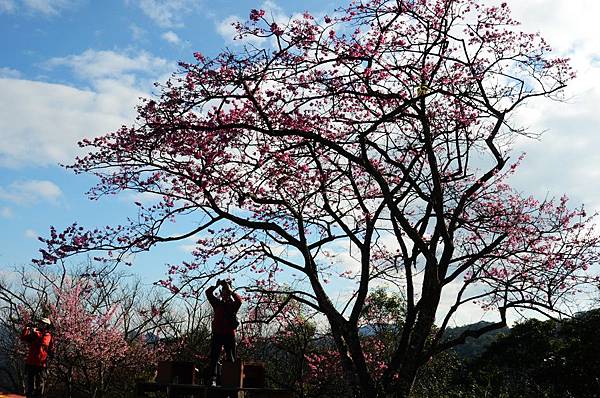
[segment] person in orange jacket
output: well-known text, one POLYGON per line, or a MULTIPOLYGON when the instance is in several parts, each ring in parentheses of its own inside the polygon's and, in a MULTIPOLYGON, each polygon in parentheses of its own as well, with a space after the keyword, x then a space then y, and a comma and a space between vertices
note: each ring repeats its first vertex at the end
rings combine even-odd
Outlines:
POLYGON ((211 385, 216 386, 217 365, 222 349, 225 351, 226 361, 235 362, 236 358, 235 331, 238 325, 236 315, 242 303, 242 299, 237 293, 233 292, 230 282, 223 280, 218 280, 215 286, 209 287, 206 292, 206 296, 214 311, 212 323, 212 330, 209 368, 211 380, 211 385), (215 297, 214 292, 221 285, 220 298, 215 297))
POLYGON ((42 396, 44 392, 45 373, 53 339, 51 332, 52 322, 47 318, 42 318, 37 326, 28 326, 24 328, 21 334, 21 340, 25 341, 29 346, 28 353, 25 363, 26 379, 25 392, 27 398, 38 398, 42 396))

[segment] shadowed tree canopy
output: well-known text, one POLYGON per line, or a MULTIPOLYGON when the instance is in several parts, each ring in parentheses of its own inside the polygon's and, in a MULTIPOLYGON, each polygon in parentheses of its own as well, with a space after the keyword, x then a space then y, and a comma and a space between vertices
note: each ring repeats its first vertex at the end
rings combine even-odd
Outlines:
POLYGON ((190 260, 172 266, 164 285, 177 292, 201 289, 210 278, 222 273, 243 275, 250 290, 273 297, 282 306, 294 299, 321 313, 328 322, 339 353, 340 364, 356 396, 408 395, 419 368, 440 351, 506 324, 506 310, 528 309, 553 316, 564 312, 577 289, 590 280, 588 268, 598 262, 598 239, 583 209, 570 210, 565 199, 539 201, 512 189, 506 180, 517 169, 518 159, 509 160, 511 142, 517 137, 535 135, 520 126, 514 112, 543 98, 560 100, 563 87, 575 76, 566 59, 555 57, 541 36, 520 31, 506 4, 471 0, 361 0, 320 19, 306 13, 283 23, 269 19, 263 10, 251 10, 248 23, 236 25, 241 40, 264 43, 264 49, 248 45, 240 52, 225 51, 212 59, 195 52, 196 63, 180 63, 180 70, 161 89, 160 97, 143 101, 134 124, 81 144, 89 153, 70 166, 75 172, 97 174, 100 183, 89 192, 92 198, 126 191, 156 195, 157 202, 137 203, 140 211, 124 225, 88 230, 74 224, 62 232, 51 229, 38 264, 49 264, 81 252, 104 251, 103 261, 118 261, 162 243, 193 238, 196 245, 190 260), (383 283, 399 286, 406 301, 400 337, 380 376, 369 371, 359 339, 359 323, 370 289, 383 283), (498 322, 467 332, 448 342, 441 339, 446 326, 463 304, 474 301, 498 313, 498 322), (439 307, 443 291, 453 298, 444 314, 439 307))
POLYGON ((482 390, 493 391, 497 396, 516 397, 594 397, 599 389, 600 381, 597 376, 600 369, 600 360, 597 334, 600 320, 600 311, 597 309, 579 314, 572 318, 558 322, 554 320, 541 321, 533 319, 517 325, 506 335, 493 342, 482 356, 469 365, 473 379, 482 390))

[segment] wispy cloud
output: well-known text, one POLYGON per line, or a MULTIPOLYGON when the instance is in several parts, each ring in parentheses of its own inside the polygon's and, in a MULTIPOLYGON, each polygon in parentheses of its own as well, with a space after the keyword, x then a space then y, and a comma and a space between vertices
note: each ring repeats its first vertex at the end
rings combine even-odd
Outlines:
MULTIPOLYGON (((216 30, 228 43, 242 45, 248 44, 257 45, 264 43, 266 39, 252 36, 246 37, 242 39, 235 39, 238 34, 235 28, 235 24, 243 22, 247 20, 249 16, 241 17, 238 15, 231 15, 216 23, 216 30)), ((265 10, 266 18, 271 19, 280 24, 287 23, 290 19, 289 15, 286 15, 283 9, 273 1, 267 0, 262 3, 258 8, 265 10)))
POLYGON ((227 43, 231 44, 244 45, 246 44, 259 45, 265 42, 266 39, 264 38, 252 36, 245 37, 242 39, 235 39, 238 35, 235 25, 243 22, 243 19, 238 16, 234 15, 230 15, 216 24, 216 29, 219 34, 227 43))
POLYGON ((85 137, 95 137, 118 128, 122 125, 133 121, 138 98, 150 95, 153 81, 165 80, 174 68, 169 62, 145 52, 123 52, 94 50, 90 49, 81 53, 49 60, 43 66, 49 69, 64 68, 84 81, 84 87, 78 88, 63 85, 13 78, 0 79, 0 166, 16 168, 24 166, 40 166, 71 162, 75 155, 81 154, 76 142, 85 137))
POLYGON ((127 3, 134 3, 141 9, 143 13, 159 26, 163 28, 174 28, 184 26, 183 18, 199 7, 200 3, 198 0, 128 0, 127 3))
POLYGON ((79 150, 76 142, 84 137, 93 137, 117 128, 133 118, 133 109, 139 96, 145 93, 122 84, 118 85, 113 83, 113 87, 103 87, 97 91, 82 90, 62 85, 15 79, 0 79, 0 142, 0 166, 12 168, 53 165, 60 163, 70 163, 79 150))
POLYGON ((172 44, 177 45, 181 44, 182 41, 176 33, 172 31, 168 31, 164 33, 161 36, 164 40, 172 44))
POLYGON ((23 4, 29 9, 33 11, 48 15, 57 15, 63 9, 71 7, 77 3, 75 1, 67 0, 23 0, 23 4))
POLYGON ((32 229, 27 229, 26 231, 25 229, 24 235, 26 238, 33 239, 37 239, 40 235, 38 232, 32 229))
MULTIPOLYGON (((11 68, 5 67, 0 67, 0 78, 19 78, 21 77, 21 73, 17 70, 11 68)), ((1 10, 1 5, 0 8, 1 10)))
POLYGON ((132 38, 137 41, 142 39, 146 36, 147 32, 147 31, 135 24, 131 24, 129 27, 131 32, 132 38))
POLYGON ((44 201, 56 204, 63 193, 59 186, 51 181, 45 180, 24 180, 14 182, 6 187, 0 187, 0 200, 8 201, 20 205, 29 205, 44 201))
POLYGON ((0 13, 11 13, 15 11, 16 9, 16 5, 15 1, 11 0, 0 0, 0 13))
POLYGON ((1 207, 0 208, 0 217, 2 218, 9 219, 14 217, 14 214, 11 208, 9 207, 3 206, 1 207))
POLYGON ((72 8, 77 6, 79 2, 78 0, 22 0, 18 1, 12 0, 0 0, 0 13, 14 13, 21 10, 30 13, 34 13, 49 16, 55 16, 60 14, 63 10, 72 8))
POLYGON ((243 22, 239 16, 234 15, 230 15, 217 23, 216 28, 217 31, 221 36, 224 39, 228 42, 233 42, 237 34, 237 32, 234 26, 235 24, 243 22))
POLYGON ((558 54, 569 57, 579 76, 567 86, 567 102, 536 101, 521 110, 521 117, 524 124, 539 132, 547 131, 540 140, 519 140, 516 150, 528 153, 513 181, 521 189, 539 196, 559 196, 566 192, 576 202, 583 203, 594 210, 600 210, 600 190, 590 181, 596 181, 600 176, 598 166, 600 159, 597 149, 600 144, 598 129, 600 118, 597 108, 600 101, 600 65, 593 60, 600 55, 597 39, 600 34, 600 26, 596 22, 596 16, 600 11, 600 3, 583 0, 573 0, 565 3, 559 0, 538 0, 524 1, 508 0, 516 18, 523 22, 522 29, 529 31, 539 31, 555 49, 558 54))
MULTIPOLYGON (((238 15, 230 15, 216 23, 216 30, 228 43, 241 46, 249 44, 252 45, 263 45, 267 39, 253 36, 248 36, 241 39, 236 38, 238 34, 235 28, 235 24, 248 20, 248 15, 241 17, 238 15)), ((281 25, 285 25, 293 20, 302 18, 302 14, 298 13, 290 15, 286 13, 286 11, 274 1, 268 0, 262 2, 259 7, 255 7, 265 11, 265 17, 267 20, 271 20, 281 25)), ((275 45, 276 41, 273 39, 270 45, 275 45)))
POLYGON ((165 59, 153 56, 150 53, 143 51, 136 54, 122 53, 114 51, 89 49, 80 54, 71 55, 64 57, 56 57, 51 59, 45 63, 46 67, 52 68, 60 66, 65 66, 69 68, 79 77, 92 80, 93 79, 114 78, 128 74, 143 73, 155 74, 164 72, 170 68, 169 62, 165 59))

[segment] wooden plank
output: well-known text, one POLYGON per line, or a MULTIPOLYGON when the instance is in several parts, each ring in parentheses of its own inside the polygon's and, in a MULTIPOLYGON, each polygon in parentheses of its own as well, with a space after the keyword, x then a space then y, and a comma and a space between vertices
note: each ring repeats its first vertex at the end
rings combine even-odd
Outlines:
POLYGON ((293 394, 290 390, 282 389, 260 388, 226 387, 221 386, 215 387, 192 384, 173 384, 141 382, 136 384, 136 393, 138 397, 146 397, 145 392, 165 392, 168 398, 190 395, 200 398, 292 398, 293 394))
POLYGON ((235 362, 224 362, 222 365, 222 369, 221 382, 224 387, 229 387, 240 388, 243 386, 244 364, 242 361, 237 361, 235 362))

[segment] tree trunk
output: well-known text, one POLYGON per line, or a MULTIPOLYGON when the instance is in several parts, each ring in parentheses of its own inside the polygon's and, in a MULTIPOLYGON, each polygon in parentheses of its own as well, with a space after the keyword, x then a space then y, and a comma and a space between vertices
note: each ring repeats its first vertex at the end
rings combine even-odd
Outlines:
POLYGON ((332 317, 329 320, 333 338, 340 357, 345 379, 351 388, 353 397, 358 398, 368 398, 380 396, 375 389, 375 385, 366 367, 362 353, 362 349, 358 340, 358 336, 356 333, 356 338, 352 338, 350 328, 332 317))
POLYGON ((67 378, 66 385, 67 389, 66 394, 67 392, 67 398, 72 398, 73 389, 72 386, 72 373, 73 369, 72 366, 69 366, 67 372, 67 378))
POLYGON ((420 301, 420 310, 417 316, 416 321, 411 331, 408 346, 403 350, 397 350, 390 364, 391 367, 397 369, 400 379, 397 381, 393 381, 392 374, 388 374, 388 378, 384 380, 384 388, 388 396, 403 398, 408 397, 414 385, 418 371, 422 364, 423 356, 427 341, 435 321, 435 316, 439 303, 441 295, 441 287, 438 281, 437 275, 433 274, 435 267, 429 267, 424 281, 423 296, 420 301))
POLYGON ((401 372, 401 378, 396 386, 396 390, 391 394, 392 397, 403 398, 408 398, 413 388, 417 373, 419 366, 418 368, 417 360, 413 359, 410 363, 404 366, 401 372))

